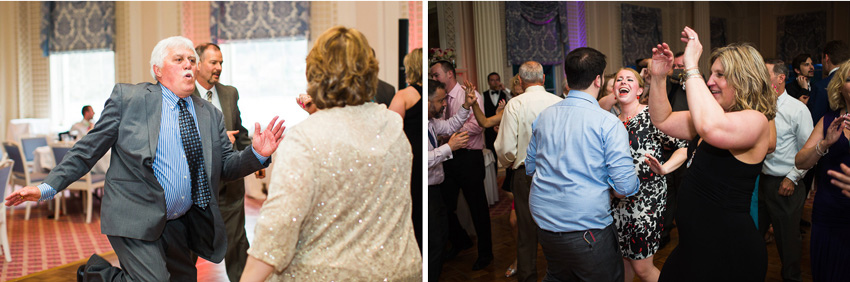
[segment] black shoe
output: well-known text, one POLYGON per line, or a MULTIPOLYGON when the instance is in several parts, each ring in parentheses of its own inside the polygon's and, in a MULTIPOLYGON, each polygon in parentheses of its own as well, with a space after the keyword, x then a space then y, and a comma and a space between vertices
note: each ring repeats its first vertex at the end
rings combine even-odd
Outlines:
POLYGON ((492 262, 493 258, 494 257, 490 256, 488 257, 479 257, 473 265, 472 268, 473 271, 478 270, 480 270, 488 266, 492 262))
POLYGON ((444 257, 444 261, 446 261, 450 260, 454 258, 461 252, 472 247, 473 246, 471 242, 468 243, 468 244, 460 246, 461 247, 453 246, 447 251, 445 253, 444 257))
POLYGON ((85 264, 83 264, 77 269, 76 274, 77 282, 82 282, 84 277, 85 271, 85 264))

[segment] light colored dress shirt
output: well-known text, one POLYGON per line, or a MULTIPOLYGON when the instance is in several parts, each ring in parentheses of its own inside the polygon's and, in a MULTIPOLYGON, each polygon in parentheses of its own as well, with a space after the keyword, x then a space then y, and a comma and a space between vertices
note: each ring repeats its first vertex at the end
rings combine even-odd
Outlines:
POLYGON ((428 185, 435 185, 444 182, 444 172, 442 163, 452 158, 452 150, 448 144, 444 144, 440 146, 436 146, 437 143, 436 136, 441 135, 449 135, 455 132, 464 125, 464 123, 469 116, 467 112, 471 111, 462 107, 453 118, 448 120, 436 119, 429 119, 428 124, 428 160, 428 185))
POLYGON ((569 232, 604 228, 613 223, 610 208, 610 186, 621 195, 630 196, 637 193, 640 184, 630 151, 628 133, 620 120, 601 108, 595 98, 584 92, 571 90, 566 98, 544 110, 532 125, 532 136, 528 146, 525 164, 527 174, 533 176, 529 202, 530 210, 535 221, 541 229, 553 232, 569 232))
POLYGON ((206 89, 196 81, 195 82, 196 88, 202 99, 207 100, 206 91, 211 91, 212 92, 211 99, 207 101, 210 101, 220 112, 222 109, 221 104, 219 100, 219 98, 215 85, 214 85, 208 90, 206 89))
POLYGON ((79 139, 86 135, 91 128, 93 124, 92 123, 84 119, 74 124, 69 131, 72 134, 76 133, 75 135, 77 139, 79 139))
POLYGON ((275 270, 265 281, 422 281, 422 262, 413 231, 410 180, 412 161, 411 147, 402 129, 403 123, 401 117, 380 104, 366 103, 358 106, 333 107, 316 112, 290 130, 280 145, 271 176, 267 200, 263 203, 255 229, 255 236, 248 251, 251 256, 273 266, 275 270))
POLYGON ((525 162, 528 144, 532 134, 532 124, 537 117, 542 111, 550 106, 563 100, 563 99, 551 93, 547 92, 543 86, 531 86, 526 89, 524 94, 517 97, 508 102, 505 107, 499 129, 500 130, 495 141, 495 149, 500 165, 504 167, 509 165, 516 169, 525 162))
MULTIPOLYGON (((468 115, 472 118, 467 119, 463 126, 459 131, 464 131, 468 132, 469 138, 466 149, 475 150, 482 150, 484 147, 484 139, 483 128, 479 126, 471 111, 468 115)), ((445 109, 445 113, 444 120, 449 120, 462 109, 462 106, 465 101, 465 93, 460 84, 458 82, 448 94, 447 97, 447 106, 445 109)), ((484 108, 483 99, 480 94, 476 90, 475 94, 478 98, 477 100, 478 106, 482 109, 484 108)))
MULTIPOLYGON (((167 216, 169 220, 178 218, 187 212, 193 203, 191 195, 191 182, 190 171, 182 143, 180 128, 178 100, 181 99, 166 87, 160 84, 162 91, 162 110, 158 141, 153 164, 154 175, 164 190, 167 216)), ((41 193, 40 201, 52 199, 56 193, 55 189, 47 183, 41 183, 38 187, 41 193)), ((183 99, 187 102, 187 109, 192 116, 198 129, 197 117, 191 96, 183 99)), ((260 155, 251 147, 252 152, 262 164, 269 158, 260 155)), ((214 161, 205 159, 205 162, 214 161)))
POLYGON ((781 177, 784 176, 796 184, 798 180, 804 176, 807 170, 800 170, 795 167, 795 156, 801 150, 808 139, 813 129, 811 114, 806 105, 798 100, 790 97, 785 90, 777 99, 777 107, 775 123, 777 138, 775 151, 769 154, 765 158, 762 172, 769 175, 781 177))

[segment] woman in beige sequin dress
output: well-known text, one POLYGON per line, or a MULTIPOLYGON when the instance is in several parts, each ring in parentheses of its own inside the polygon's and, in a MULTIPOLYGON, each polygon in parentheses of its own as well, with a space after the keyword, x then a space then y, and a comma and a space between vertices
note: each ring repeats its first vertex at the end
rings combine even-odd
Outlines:
POLYGON ((338 26, 330 29, 319 37, 307 57, 308 93, 317 111, 287 133, 275 157, 268 198, 261 208, 242 281, 422 281, 422 260, 415 240, 411 218, 411 197, 409 191, 412 157, 411 148, 402 129, 402 120, 399 115, 378 104, 369 102, 376 93, 378 64, 365 37, 357 30, 338 26))

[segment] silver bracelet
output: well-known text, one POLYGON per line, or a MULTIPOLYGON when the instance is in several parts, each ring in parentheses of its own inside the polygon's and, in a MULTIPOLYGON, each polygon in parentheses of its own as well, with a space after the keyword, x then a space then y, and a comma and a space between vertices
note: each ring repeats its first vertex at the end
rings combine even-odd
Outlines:
POLYGON ((828 153, 829 148, 825 149, 827 150, 821 153, 821 151, 819 147, 820 141, 816 143, 816 152, 819 156, 823 157, 824 156, 828 153))

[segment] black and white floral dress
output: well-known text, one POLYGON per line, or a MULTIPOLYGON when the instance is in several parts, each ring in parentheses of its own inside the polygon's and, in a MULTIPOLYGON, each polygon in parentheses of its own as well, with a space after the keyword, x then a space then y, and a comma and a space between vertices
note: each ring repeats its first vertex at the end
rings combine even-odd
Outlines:
POLYGON ((687 147, 687 142, 664 134, 651 123, 648 107, 645 107, 642 111, 624 123, 629 135, 630 151, 634 161, 640 181, 640 188, 638 194, 620 199, 615 197, 612 201, 612 214, 619 236, 619 245, 624 257, 635 260, 647 258, 657 252, 659 248, 662 228, 664 220, 662 214, 666 208, 667 187, 665 177, 654 173, 646 162, 645 154, 649 154, 661 161, 662 155, 662 147, 677 149, 687 147))

